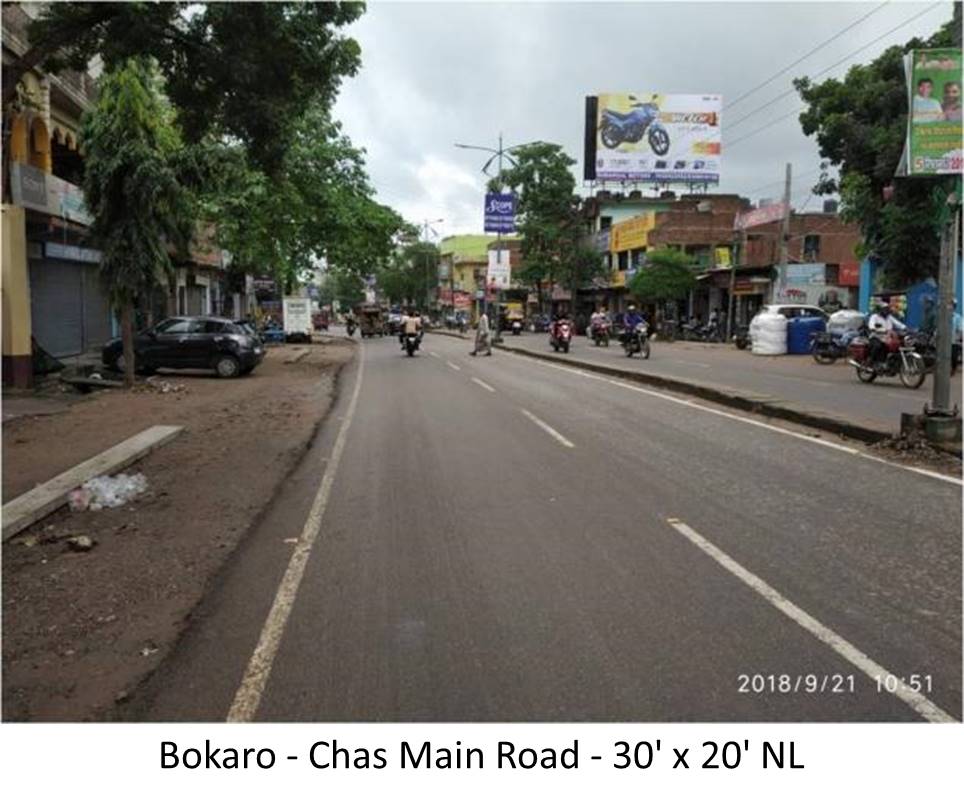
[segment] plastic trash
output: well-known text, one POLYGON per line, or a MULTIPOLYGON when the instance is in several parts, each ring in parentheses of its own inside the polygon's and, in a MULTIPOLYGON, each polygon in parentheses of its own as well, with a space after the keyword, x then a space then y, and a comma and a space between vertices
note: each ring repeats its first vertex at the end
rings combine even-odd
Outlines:
POLYGON ((71 491, 68 495, 68 502, 72 511, 82 511, 87 509, 98 511, 104 508, 115 508, 123 505, 148 489, 147 478, 142 473, 128 474, 121 473, 115 476, 98 476, 86 482, 79 488, 71 491))

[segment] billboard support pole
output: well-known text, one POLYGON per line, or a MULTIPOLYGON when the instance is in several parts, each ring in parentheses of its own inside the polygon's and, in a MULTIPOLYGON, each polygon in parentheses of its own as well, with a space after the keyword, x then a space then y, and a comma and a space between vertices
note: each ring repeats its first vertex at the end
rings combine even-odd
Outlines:
POLYGON ((955 410, 951 403, 951 391, 950 384, 952 341, 954 335, 952 324, 954 309, 954 269, 956 261, 960 219, 960 199, 957 193, 951 193, 947 199, 946 219, 941 226, 941 245, 938 283, 937 348, 932 404, 928 409, 928 413, 940 416, 954 416, 955 410))
MULTIPOLYGON (((495 335, 493 342, 498 344, 502 342, 501 329, 502 287, 497 287, 496 292, 495 315, 496 318, 495 335)), ((498 160, 498 174, 497 172, 500 193, 503 187, 502 182, 503 136, 501 131, 499 135, 498 160)), ((497 265, 501 266, 502 236, 501 228, 497 233, 497 265)))
POLYGON ((790 162, 786 164, 785 184, 783 201, 785 206, 784 216, 781 229, 780 250, 780 262, 778 283, 780 290, 785 289, 787 280, 788 250, 788 246, 790 234, 790 218, 791 212, 790 208, 791 194, 791 175, 792 167, 790 162))

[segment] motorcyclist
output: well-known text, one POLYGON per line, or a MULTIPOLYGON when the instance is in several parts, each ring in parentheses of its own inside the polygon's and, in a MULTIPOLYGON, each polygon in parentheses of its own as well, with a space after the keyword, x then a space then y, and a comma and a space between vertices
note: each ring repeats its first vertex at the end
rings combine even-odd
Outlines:
POLYGON ((400 324, 399 340, 403 350, 405 346, 405 337, 408 335, 416 335, 418 343, 420 344, 423 332, 423 323, 418 311, 414 309, 409 309, 408 314, 403 317, 400 324))
POLYGON ((906 331, 907 326, 893 314, 889 305, 885 303, 878 306, 876 311, 869 317, 867 325, 870 333, 870 352, 871 360, 875 363, 880 363, 886 358, 887 349, 884 340, 886 334, 895 331, 901 332, 906 331))

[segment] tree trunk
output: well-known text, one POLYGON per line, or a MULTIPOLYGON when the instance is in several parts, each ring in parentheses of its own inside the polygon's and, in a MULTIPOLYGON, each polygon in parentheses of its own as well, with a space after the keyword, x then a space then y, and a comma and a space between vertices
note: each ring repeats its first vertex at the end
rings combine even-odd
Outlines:
POLYGON ((124 363, 125 384, 129 388, 134 385, 135 377, 135 363, 133 326, 134 310, 133 302, 129 300, 124 302, 121 308, 121 328, 124 363))

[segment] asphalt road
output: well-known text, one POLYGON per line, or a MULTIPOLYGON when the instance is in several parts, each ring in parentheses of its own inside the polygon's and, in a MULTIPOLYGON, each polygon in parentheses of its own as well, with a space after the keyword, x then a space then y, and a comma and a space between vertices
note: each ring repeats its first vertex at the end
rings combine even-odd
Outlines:
POLYGON ((407 359, 394 339, 366 340, 355 366, 343 376, 339 405, 297 474, 219 579, 175 652, 131 705, 126 717, 155 720, 221 720, 244 698, 248 717, 267 721, 676 720, 897 721, 961 717, 961 485, 831 447, 832 440, 807 440, 735 413, 507 354, 470 359, 465 341, 429 335, 419 356, 407 359), (275 596, 292 556, 305 556, 296 543, 326 468, 330 491, 317 536, 295 590, 275 596), (872 678, 884 671, 906 679, 920 674, 921 694, 882 690, 897 681, 872 678), (266 635, 276 640, 277 651, 252 655, 264 649, 266 635), (257 670, 264 686, 246 687, 257 670))
MULTIPOLYGON (((588 361, 624 369, 635 366, 641 371, 755 395, 765 395, 805 411, 828 414, 875 429, 891 432, 899 430, 901 413, 920 413, 933 394, 933 376, 929 375, 920 389, 915 390, 904 388, 898 377, 879 378, 871 385, 857 381, 854 369, 841 359, 831 366, 817 365, 809 355, 759 356, 727 344, 718 345, 689 342, 652 342, 651 359, 626 358, 618 342, 613 340, 608 348, 596 347, 585 337, 575 337, 570 357, 580 361, 588 361)), ((525 333, 519 336, 504 335, 506 345, 541 352, 551 352, 546 335, 525 333)), ((961 397, 961 373, 952 378, 952 398, 959 401, 961 397)))

